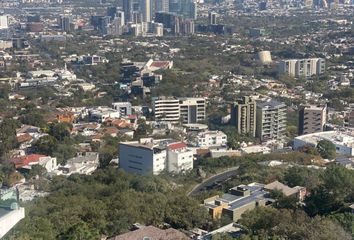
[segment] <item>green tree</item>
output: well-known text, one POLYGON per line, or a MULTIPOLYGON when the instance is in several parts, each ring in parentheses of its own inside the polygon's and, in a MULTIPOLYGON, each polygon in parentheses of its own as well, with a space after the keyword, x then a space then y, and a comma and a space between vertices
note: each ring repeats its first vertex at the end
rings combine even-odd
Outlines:
POLYGON ((19 121, 7 118, 0 123, 0 160, 3 159, 5 154, 9 151, 17 146, 18 142, 17 143, 16 132, 16 128, 20 127, 19 121))
POLYGON ((33 149, 34 148, 36 152, 47 155, 51 156, 57 150, 58 146, 58 142, 56 138, 50 135, 46 135, 37 140, 33 145, 33 149))
POLYGON ((331 141, 327 140, 320 140, 316 146, 317 150, 322 157, 328 159, 334 159, 336 155, 336 148, 334 144, 331 141))
POLYGON ((62 141, 66 138, 70 137, 70 130, 72 127, 70 124, 66 123, 54 123, 50 125, 49 130, 49 134, 56 138, 57 140, 61 142, 62 141))
POLYGON ((81 221, 81 222, 78 223, 69 228, 67 232, 62 236, 61 235, 60 239, 71 240, 88 240, 92 239, 92 240, 101 238, 99 233, 95 228, 91 227, 87 224, 86 223, 81 221))

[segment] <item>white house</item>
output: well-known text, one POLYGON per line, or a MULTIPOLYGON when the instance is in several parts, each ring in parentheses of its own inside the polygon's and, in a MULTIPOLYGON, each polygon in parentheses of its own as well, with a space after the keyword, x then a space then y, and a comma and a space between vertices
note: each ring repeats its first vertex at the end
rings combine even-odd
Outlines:
POLYGON ((222 147, 227 145, 227 135, 221 131, 208 131, 204 132, 199 132, 196 138, 197 147, 206 147, 204 148, 213 147, 222 147))

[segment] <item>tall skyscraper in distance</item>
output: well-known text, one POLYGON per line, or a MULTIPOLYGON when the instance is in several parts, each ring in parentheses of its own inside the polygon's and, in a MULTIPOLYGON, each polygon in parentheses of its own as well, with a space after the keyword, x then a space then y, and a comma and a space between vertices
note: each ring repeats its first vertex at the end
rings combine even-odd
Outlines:
POLYGON ((217 14, 214 12, 209 12, 208 18, 209 24, 210 25, 216 25, 217 23, 217 14))
POLYGON ((151 22, 151 0, 140 0, 140 10, 142 14, 143 18, 143 21, 146 22, 151 22))
POLYGON ((254 137, 256 132, 256 102, 249 97, 247 96, 246 96, 241 99, 237 101, 234 104, 231 109, 231 125, 235 126, 239 134, 249 134, 254 137))
POLYGON ((155 13, 158 12, 169 12, 169 0, 155 0, 155 13))
POLYGON ((123 10, 125 19, 125 23, 127 23, 132 20, 132 16, 131 14, 133 9, 132 8, 132 0, 123 0, 123 10))
POLYGON ((110 17, 112 21, 117 15, 117 7, 108 7, 107 9, 107 13, 106 15, 110 17))
POLYGON ((71 17, 69 16, 60 16, 58 19, 58 24, 60 29, 65 32, 68 32, 72 30, 71 27, 71 17))

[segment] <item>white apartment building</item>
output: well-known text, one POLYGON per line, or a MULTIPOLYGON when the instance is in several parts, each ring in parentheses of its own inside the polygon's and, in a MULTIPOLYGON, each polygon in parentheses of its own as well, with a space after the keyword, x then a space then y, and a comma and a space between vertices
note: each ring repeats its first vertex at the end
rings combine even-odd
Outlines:
POLYGON ((116 110, 120 113, 120 116, 127 116, 132 114, 132 106, 130 102, 116 102, 112 103, 112 108, 116 110))
POLYGON ((166 170, 169 172, 180 172, 189 170, 193 168, 193 152, 187 148, 186 144, 179 142, 175 142, 160 140, 154 140, 149 138, 147 139, 142 139, 138 142, 124 142, 119 144, 119 161, 120 167, 126 172, 143 175, 157 175, 166 170))
POLYGON ((297 59, 283 60, 278 63, 278 72, 282 74, 286 74, 290 76, 297 77, 303 77, 307 78, 311 77, 315 75, 320 75, 324 73, 325 71, 325 59, 319 58, 309 58, 305 59, 297 59))
POLYGON ((184 143, 173 143, 168 145, 167 146, 167 171, 170 172, 176 172, 176 173, 193 169, 193 151, 187 148, 187 145, 184 143))
POLYGON ((227 135, 221 131, 208 131, 204 132, 200 132, 197 136, 196 139, 197 147, 206 147, 204 148, 213 147, 222 147, 227 146, 227 135))
POLYGON ((160 97, 158 98, 153 98, 153 111, 155 115, 155 121, 164 121, 173 123, 177 123, 180 121, 184 124, 190 124, 199 122, 205 120, 206 112, 206 102, 204 98, 178 98, 180 99, 164 97, 160 97))

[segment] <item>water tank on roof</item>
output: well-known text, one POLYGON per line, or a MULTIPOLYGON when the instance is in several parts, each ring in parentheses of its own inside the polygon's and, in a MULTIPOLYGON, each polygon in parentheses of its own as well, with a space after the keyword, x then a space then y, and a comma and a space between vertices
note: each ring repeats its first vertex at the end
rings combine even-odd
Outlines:
POLYGON ((271 54, 270 51, 261 51, 259 52, 258 53, 258 58, 261 63, 261 64, 265 65, 267 64, 271 64, 272 62, 271 54))

